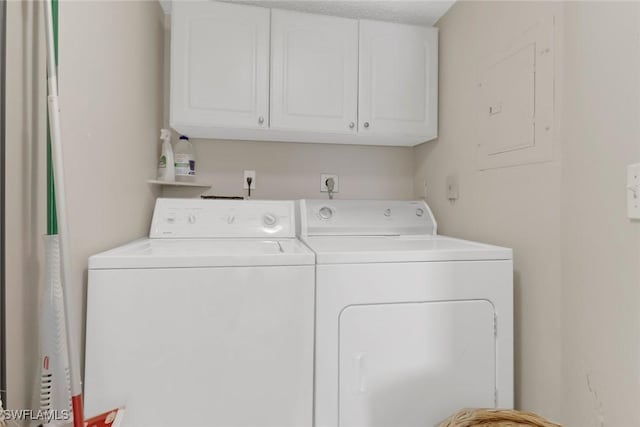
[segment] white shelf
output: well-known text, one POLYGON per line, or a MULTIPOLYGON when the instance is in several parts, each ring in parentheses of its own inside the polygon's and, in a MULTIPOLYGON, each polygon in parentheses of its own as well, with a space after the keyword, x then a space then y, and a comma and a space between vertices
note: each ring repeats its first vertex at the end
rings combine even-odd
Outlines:
POLYGON ((171 181, 167 181, 155 180, 151 179, 146 181, 150 184, 159 185, 177 186, 192 187, 208 188, 212 187, 212 184, 201 183, 195 182, 183 182, 171 181))

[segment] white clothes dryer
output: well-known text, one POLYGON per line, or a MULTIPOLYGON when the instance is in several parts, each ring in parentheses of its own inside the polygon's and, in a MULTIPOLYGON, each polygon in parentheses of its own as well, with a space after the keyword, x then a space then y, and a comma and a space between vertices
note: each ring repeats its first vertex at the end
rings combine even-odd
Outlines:
POLYGON ((438 235, 436 223, 428 206, 422 201, 301 200, 300 205, 300 237, 316 254, 315 427, 370 427, 433 426, 458 410, 467 407, 492 407, 511 408, 513 404, 513 279, 512 250, 438 235))
POLYGON ((157 199, 149 237, 91 257, 89 261, 85 385, 85 412, 91 416, 122 405, 126 406, 123 427, 130 426, 300 427, 312 424, 313 361, 314 254, 295 237, 295 203, 288 201, 218 201, 187 199, 157 199))

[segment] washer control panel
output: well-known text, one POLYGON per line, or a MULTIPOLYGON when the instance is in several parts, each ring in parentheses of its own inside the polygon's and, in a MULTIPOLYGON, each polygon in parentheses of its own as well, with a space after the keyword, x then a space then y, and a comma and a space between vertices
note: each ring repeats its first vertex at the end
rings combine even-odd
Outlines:
POLYGON ((295 206, 293 201, 267 201, 175 199, 158 198, 156 202, 150 232, 150 238, 196 238, 241 237, 267 238, 280 237, 295 237, 295 206))

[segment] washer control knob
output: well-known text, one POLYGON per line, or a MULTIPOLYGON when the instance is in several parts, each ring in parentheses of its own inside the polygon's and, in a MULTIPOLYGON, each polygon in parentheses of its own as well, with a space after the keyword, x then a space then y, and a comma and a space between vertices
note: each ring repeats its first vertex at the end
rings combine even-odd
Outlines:
POLYGON ((321 219, 326 220, 330 219, 333 215, 333 211, 330 207, 324 206, 319 211, 319 215, 321 219))
POLYGON ((417 208, 416 211, 416 216, 421 217, 424 215, 424 210, 421 208, 417 208))
POLYGON ((274 214, 270 213, 267 213, 263 215, 263 224, 266 226, 270 227, 274 226, 277 222, 277 218, 274 214))
POLYGON ((389 217, 390 217, 392 212, 391 213, 391 209, 387 208, 384 212, 384 216, 389 217))
POLYGON ((196 218, 195 214, 192 213, 188 215, 188 222, 191 224, 195 224, 196 220, 196 218))

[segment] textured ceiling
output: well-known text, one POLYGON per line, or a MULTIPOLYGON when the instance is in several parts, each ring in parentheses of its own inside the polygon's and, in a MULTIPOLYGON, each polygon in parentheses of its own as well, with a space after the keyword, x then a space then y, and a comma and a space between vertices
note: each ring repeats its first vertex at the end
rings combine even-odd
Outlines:
MULTIPOLYGON (((248 4, 261 6, 337 16, 406 23, 420 25, 433 25, 453 4, 455 0, 388 0, 384 1, 372 0, 354 0, 350 1, 334 0, 319 1, 315 0, 300 0, 296 1, 286 0, 224 0, 230 2, 248 4)), ((169 8, 166 0, 162 0, 166 12, 169 8)))

